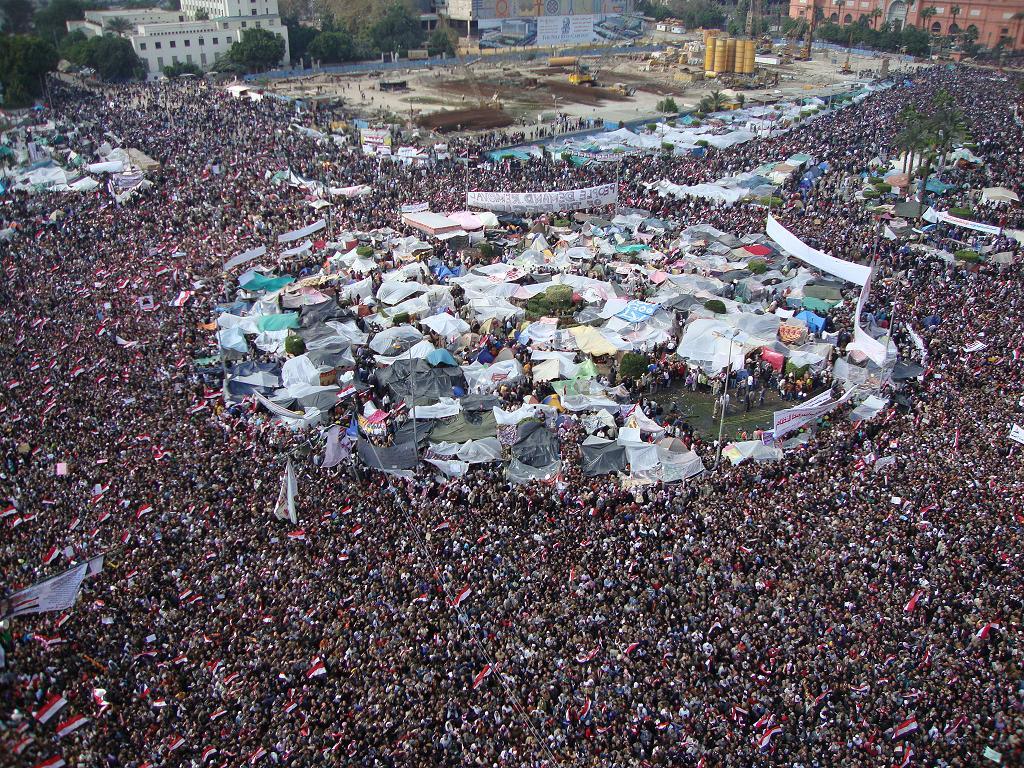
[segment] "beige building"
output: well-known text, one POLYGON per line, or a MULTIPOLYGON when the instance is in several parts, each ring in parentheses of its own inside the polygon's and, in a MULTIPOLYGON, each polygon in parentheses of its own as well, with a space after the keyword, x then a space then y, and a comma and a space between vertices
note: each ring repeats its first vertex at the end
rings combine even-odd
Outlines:
POLYGON ((86 11, 84 21, 70 21, 67 26, 70 31, 79 30, 90 36, 103 34, 113 18, 125 18, 132 28, 122 35, 130 40, 136 53, 144 63, 149 79, 159 79, 165 67, 181 63, 193 64, 204 70, 212 70, 219 56, 225 54, 247 29, 265 29, 283 37, 286 51, 281 65, 287 65, 290 61, 287 30, 280 18, 277 0, 182 0, 182 11, 166 11, 159 9, 86 11))

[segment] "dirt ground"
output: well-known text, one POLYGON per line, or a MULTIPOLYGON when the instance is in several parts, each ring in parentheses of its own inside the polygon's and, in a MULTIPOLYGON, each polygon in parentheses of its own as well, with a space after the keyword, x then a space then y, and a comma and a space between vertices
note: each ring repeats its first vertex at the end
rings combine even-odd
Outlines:
MULTIPOLYGON (((684 67, 664 64, 646 55, 606 55, 582 58, 597 78, 599 88, 569 84, 571 68, 548 66, 548 55, 539 53, 535 60, 501 64, 481 57, 464 62, 452 59, 452 66, 340 75, 326 73, 273 81, 267 86, 270 90, 294 97, 338 98, 365 119, 418 122, 430 113, 498 107, 507 115, 508 121, 483 119, 491 112, 479 112, 480 120, 460 121, 464 129, 491 129, 505 122, 514 127, 551 121, 557 113, 584 118, 598 117, 617 122, 648 119, 659 115, 657 103, 671 95, 681 111, 695 107, 705 94, 728 85, 716 79, 690 83, 677 79, 684 67), (406 80, 409 89, 395 92, 381 92, 380 81, 406 80), (635 90, 630 96, 619 91, 618 85, 635 90)), ((838 72, 846 60, 845 53, 816 51, 812 60, 770 68, 780 79, 768 87, 736 89, 745 94, 748 103, 825 94, 843 89, 859 77, 838 72)), ((850 63, 855 73, 880 69, 881 57, 852 57, 850 63)), ((451 125, 446 117, 438 117, 426 122, 451 125)))

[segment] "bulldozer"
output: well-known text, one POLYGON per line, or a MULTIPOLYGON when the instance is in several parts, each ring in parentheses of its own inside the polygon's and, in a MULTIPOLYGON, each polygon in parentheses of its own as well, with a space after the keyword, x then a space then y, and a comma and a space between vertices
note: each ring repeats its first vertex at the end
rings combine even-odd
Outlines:
POLYGON ((572 85, 583 86, 597 86, 596 78, 586 65, 577 62, 569 76, 569 81, 572 85))

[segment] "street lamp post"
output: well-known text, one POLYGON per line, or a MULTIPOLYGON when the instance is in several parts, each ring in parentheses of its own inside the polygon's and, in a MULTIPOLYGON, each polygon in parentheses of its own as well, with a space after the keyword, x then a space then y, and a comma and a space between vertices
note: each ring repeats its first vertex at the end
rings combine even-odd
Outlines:
POLYGON ((724 420, 727 407, 728 397, 729 380, 731 376, 732 366, 733 343, 739 331, 734 331, 729 336, 729 353, 726 377, 724 391, 722 397, 722 407, 720 417, 715 463, 714 469, 717 471, 720 465, 724 432, 724 420))

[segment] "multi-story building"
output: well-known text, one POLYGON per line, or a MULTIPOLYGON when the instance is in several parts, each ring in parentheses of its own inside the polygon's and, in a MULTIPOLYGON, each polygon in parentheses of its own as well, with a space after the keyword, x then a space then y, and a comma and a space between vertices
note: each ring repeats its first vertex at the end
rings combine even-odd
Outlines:
POLYGON ((993 49, 1002 39, 1006 48, 1024 49, 1024 0, 962 0, 958 2, 939 0, 933 3, 925 0, 812 0, 790 0, 789 16, 793 18, 803 18, 810 21, 815 6, 821 9, 820 18, 840 24, 850 24, 865 16, 873 26, 888 23, 897 27, 912 25, 928 31, 935 36, 952 37, 968 34, 984 47, 993 49))
POLYGON ((530 44, 547 45, 567 43, 593 42, 607 37, 598 26, 635 11, 635 0, 434 0, 437 14, 448 21, 459 34, 469 37, 509 38, 508 44, 530 44), (513 34, 510 30, 526 30, 522 35, 513 34))
POLYGON ((180 63, 191 63, 205 70, 213 68, 219 56, 225 54, 247 29, 265 29, 282 37, 286 43, 283 64, 289 63, 288 33, 280 18, 277 0, 182 0, 182 10, 173 12, 155 9, 86 11, 84 21, 68 21, 68 30, 81 30, 87 35, 99 35, 109 31, 111 20, 118 17, 126 20, 131 28, 121 34, 130 40, 136 53, 144 63, 150 80, 159 78, 165 67, 180 63))

